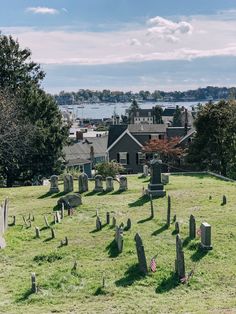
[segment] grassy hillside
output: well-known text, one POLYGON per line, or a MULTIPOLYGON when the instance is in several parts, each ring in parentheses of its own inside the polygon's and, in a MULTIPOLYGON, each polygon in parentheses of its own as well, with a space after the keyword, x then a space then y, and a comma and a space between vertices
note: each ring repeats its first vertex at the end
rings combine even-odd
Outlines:
MULTIPOLYGON (((193 241, 184 241, 185 262, 187 271, 194 269, 194 275, 188 285, 177 284, 174 274, 175 246, 174 224, 165 230, 167 198, 154 199, 155 219, 149 220, 150 205, 146 198, 141 198, 142 187, 148 184, 146 179, 129 176, 128 181, 129 190, 120 194, 116 192, 119 184, 115 183, 115 191, 105 194, 84 193, 83 198, 83 205, 79 207, 72 218, 66 215, 61 224, 55 225, 56 239, 50 239, 51 233, 45 226, 43 215, 47 215, 49 222, 53 221, 53 211, 59 195, 48 195, 48 187, 27 187, 7 189, 0 189, 0 200, 8 196, 10 200, 10 215, 16 215, 16 226, 10 226, 5 236, 7 248, 0 251, 0 313, 150 313, 236 313, 236 184, 205 176, 170 176, 170 183, 166 187, 167 192, 172 198, 172 218, 175 213, 180 224, 180 235, 183 240, 188 237, 188 221, 191 213, 195 216, 198 228, 203 220, 212 225, 212 238, 213 250, 206 254, 197 251, 199 238, 193 241), (95 232, 96 208, 104 224, 107 210, 116 218, 118 223, 125 222, 131 217, 132 225, 131 230, 124 232, 124 251, 118 256, 114 241, 114 229, 105 225, 101 231, 95 232), (134 239, 135 232, 140 233, 144 243, 148 265, 153 256, 157 254, 157 272, 141 277, 137 269, 137 260, 134 239), (31 271, 36 273, 39 290, 38 294, 30 294, 31 283, 30 279, 31 271), (27 216, 32 213, 35 217, 31 228, 24 228, 22 215, 27 216), (35 238, 35 226, 42 228, 40 240, 35 238), (69 245, 60 247, 60 241, 68 236, 69 245), (223 194, 227 195, 227 204, 221 207, 221 203, 223 194), (105 288, 101 289, 103 275, 105 279, 105 288), (77 260, 77 271, 71 270, 77 260), (210 194, 213 200, 208 200, 210 194)), ((90 192, 95 183, 90 181, 90 192)))

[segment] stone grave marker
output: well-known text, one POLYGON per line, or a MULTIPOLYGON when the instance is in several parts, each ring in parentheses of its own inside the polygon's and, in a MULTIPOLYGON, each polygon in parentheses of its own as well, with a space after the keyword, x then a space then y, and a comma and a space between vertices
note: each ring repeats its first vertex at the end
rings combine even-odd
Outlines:
POLYGON ((95 178, 95 185, 94 192, 103 192, 103 183, 102 176, 100 175, 96 175, 95 178))
POLYGON ((137 255, 138 258, 139 268, 142 273, 146 275, 148 272, 146 259, 145 252, 142 240, 139 234, 137 233, 136 232, 135 238, 137 255))
POLYGON ((143 165, 143 176, 146 177, 148 176, 148 165, 143 165))
POLYGON ((189 235, 190 239, 195 239, 196 235, 196 224, 195 217, 192 215, 190 215, 189 224, 189 235))
POLYGON ((115 242, 116 241, 119 253, 121 253, 123 249, 123 228, 121 227, 116 226, 115 238, 115 242))
POLYGON ((112 227, 115 228, 116 224, 116 219, 113 215, 112 222, 112 227))
POLYGON ((164 186, 161 181, 161 167, 162 161, 158 159, 158 155, 156 154, 154 154, 154 156, 152 160, 150 161, 151 173, 150 183, 148 185, 148 193, 154 195, 152 196, 162 197, 166 195, 166 191, 164 190, 164 186))
POLYGON ((35 227, 36 237, 36 238, 40 238, 40 231, 39 227, 35 227))
POLYGON ((67 193, 72 192, 74 190, 73 185, 74 184, 73 180, 73 176, 70 174, 66 174, 63 179, 64 181, 64 192, 67 193))
POLYGON ((51 227, 50 226, 48 222, 48 220, 46 216, 44 216, 44 220, 47 228, 51 227))
POLYGON ((31 275, 31 289, 32 293, 37 293, 38 291, 37 285, 36 282, 36 275, 37 274, 33 273, 31 275))
POLYGON ((169 183, 169 174, 163 173, 161 175, 161 180, 162 184, 166 185, 167 184, 169 183))
POLYGON ((4 231, 6 231, 8 227, 8 218, 9 204, 9 200, 7 197, 4 202, 4 231))
POLYGON ((51 237, 53 240, 56 236, 55 235, 55 230, 53 228, 49 228, 51 229, 51 237))
POLYGON ((171 215, 171 199, 170 195, 168 195, 168 199, 167 214, 167 227, 171 226, 170 225, 171 215))
POLYGON ((56 219, 57 223, 61 223, 61 216, 59 212, 60 211, 56 211, 56 219))
POLYGON ((126 191, 128 188, 127 181, 127 177, 125 176, 120 176, 119 183, 120 183, 119 190, 120 191, 126 191))
POLYGON ((97 217, 96 222, 96 230, 98 230, 98 231, 102 229, 102 225, 101 221, 99 217, 97 217))
POLYGON ((184 255, 181 238, 180 237, 178 233, 176 236, 176 255, 175 266, 176 272, 177 274, 179 279, 181 279, 185 277, 185 264, 184 255))
POLYGON ((131 228, 131 220, 132 219, 128 218, 127 223, 126 230, 130 230, 131 228))
POLYGON ((173 222, 176 222, 177 217, 176 214, 173 216, 173 222))
POLYGON ((50 179, 50 193, 58 193, 60 191, 58 185, 58 176, 54 175, 52 175, 50 179))
POLYGON ((200 227, 201 233, 201 242, 200 247, 204 250, 212 250, 211 237, 211 225, 206 222, 203 222, 200 227))
POLYGON ((113 179, 112 177, 107 177, 106 180, 106 192, 109 192, 114 190, 114 186, 113 179))
POLYGON ((108 224, 109 226, 110 222, 110 214, 108 211, 106 214, 106 224, 108 224))
POLYGON ((150 194, 150 200, 151 214, 151 218, 154 218, 154 212, 153 201, 152 194, 150 194))
POLYGON ((226 205, 227 203, 227 199, 225 195, 223 195, 222 200, 222 204, 220 205, 226 205))
POLYGON ((178 234, 180 233, 179 222, 175 222, 175 233, 178 234))
POLYGON ((79 189, 79 193, 87 192, 88 190, 88 178, 87 174, 83 172, 80 176, 79 174, 78 181, 79 189))

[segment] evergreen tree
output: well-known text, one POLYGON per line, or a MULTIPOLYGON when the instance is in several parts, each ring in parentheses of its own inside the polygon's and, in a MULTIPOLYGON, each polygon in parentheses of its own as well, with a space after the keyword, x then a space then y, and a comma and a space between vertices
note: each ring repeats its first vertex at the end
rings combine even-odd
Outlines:
POLYGON ((175 127, 181 127, 182 125, 182 115, 181 110, 177 104, 176 108, 173 118, 173 124, 171 124, 175 127))

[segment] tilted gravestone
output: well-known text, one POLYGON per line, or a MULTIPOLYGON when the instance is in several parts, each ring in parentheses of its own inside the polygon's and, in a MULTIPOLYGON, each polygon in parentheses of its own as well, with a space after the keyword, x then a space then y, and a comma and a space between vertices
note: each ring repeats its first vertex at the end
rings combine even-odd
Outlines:
POLYGON ((67 193, 72 192, 74 189, 73 184, 74 184, 73 180, 73 176, 69 174, 66 174, 63 179, 64 183, 64 192, 67 193))
POLYGON ((61 204, 61 219, 64 219, 64 210, 65 206, 63 202, 61 204))
POLYGON ((50 179, 50 192, 53 193, 58 193, 60 191, 58 185, 58 176, 54 175, 52 175, 50 179))
POLYGON ((97 217, 96 220, 96 230, 98 231, 102 229, 102 225, 101 221, 99 217, 97 217))
POLYGON ((171 199, 170 195, 168 195, 168 199, 167 214, 167 223, 166 224, 168 228, 170 226, 171 212, 171 199))
POLYGON ((179 222, 175 222, 175 233, 178 234, 180 233, 179 222))
POLYGON ((119 181, 120 184, 119 189, 121 191, 126 191, 128 188, 127 181, 127 177, 125 176, 120 176, 119 181))
POLYGON ((61 217, 59 211, 56 211, 56 216, 55 214, 56 218, 56 222, 59 223, 61 222, 61 217))
POLYGON ((206 222, 203 222, 200 227, 201 233, 201 242, 200 247, 204 250, 212 250, 211 237, 211 225, 206 222))
POLYGON ((123 249, 123 228, 121 227, 116 226, 115 237, 115 241, 116 241, 119 253, 121 253, 123 249))
POLYGON ((79 193, 87 192, 88 190, 88 177, 86 173, 81 173, 83 174, 79 175, 78 180, 79 189, 79 193))
POLYGON ((56 236, 55 235, 55 230, 53 228, 49 228, 51 229, 51 237, 53 240, 56 236))
POLYGON ((106 180, 106 192, 109 192, 114 190, 113 178, 111 177, 107 177, 106 180))
POLYGON ((115 228, 116 224, 116 218, 114 216, 112 219, 112 227, 115 228))
POLYGON ((60 209, 61 205, 62 207, 62 203, 64 203, 65 208, 73 208, 81 205, 82 203, 82 198, 80 194, 70 194, 65 196, 64 196, 60 198, 57 202, 57 203, 60 209))
POLYGON ((136 249, 138 258, 139 268, 142 273, 146 275, 148 272, 146 259, 145 252, 142 240, 139 234, 137 232, 134 239, 135 239, 136 244, 136 249))
POLYGON ((47 228, 51 227, 50 226, 48 222, 48 220, 46 216, 44 216, 44 220, 47 228))
POLYGON ((189 235, 190 239, 194 239, 196 236, 196 224, 195 217, 192 215, 190 215, 189 224, 189 235))
POLYGON ((175 266, 176 274, 177 274, 179 279, 181 279, 185 277, 185 265, 184 254, 182 246, 182 242, 180 237, 178 233, 176 236, 176 255, 175 266))
POLYGON ((103 183, 102 176, 100 175, 96 175, 95 178, 95 185, 94 192, 103 192, 103 183))

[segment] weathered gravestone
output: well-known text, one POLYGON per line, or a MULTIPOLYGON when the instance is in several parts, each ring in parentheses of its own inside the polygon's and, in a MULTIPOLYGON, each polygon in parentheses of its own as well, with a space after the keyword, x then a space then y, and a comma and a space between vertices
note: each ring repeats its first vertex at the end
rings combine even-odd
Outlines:
POLYGON ((138 257, 139 269, 142 273, 146 275, 148 272, 146 259, 145 252, 142 240, 139 234, 137 233, 136 232, 135 238, 137 255, 138 257))
POLYGON ((143 165, 143 174, 146 178, 148 175, 148 165, 143 165))
POLYGON ((112 227, 115 228, 116 224, 116 218, 114 216, 112 219, 112 227))
POLYGON ((109 192, 114 190, 113 178, 111 177, 107 177, 106 180, 106 192, 109 192))
POLYGON ((115 237, 115 239, 119 253, 121 253, 123 249, 123 228, 121 227, 116 226, 115 237))
POLYGON ((78 180, 79 189, 79 193, 87 192, 88 190, 88 177, 86 173, 81 173, 83 174, 79 175, 78 180))
POLYGON ((52 175, 50 179, 50 192, 53 193, 58 193, 60 191, 58 185, 58 176, 54 175, 52 175))
POLYGON ((33 273, 31 275, 31 289, 32 293, 37 293, 38 292, 38 288, 36 282, 36 275, 37 274, 33 273))
POLYGON ((71 194, 64 196, 59 199, 57 203, 60 208, 62 205, 63 202, 64 204, 64 205, 67 209, 70 208, 76 207, 81 205, 82 203, 82 198, 80 194, 71 194))
POLYGON ((4 231, 7 230, 8 226, 8 220, 9 204, 9 200, 7 197, 4 202, 4 231))
POLYGON ((51 237, 53 240, 56 236, 55 235, 55 230, 53 228, 49 228, 51 229, 51 237))
POLYGON ((222 204, 222 206, 227 204, 227 199, 225 195, 223 195, 222 200, 221 206, 222 204))
POLYGON ((46 216, 44 216, 44 220, 47 228, 51 227, 50 226, 48 222, 48 220, 46 216))
POLYGON ((61 219, 64 219, 64 209, 65 207, 64 203, 61 203, 61 219))
POLYGON ((203 222, 200 227, 201 233, 201 242, 200 247, 204 250, 212 250, 211 237, 211 225, 206 222, 203 222))
POLYGON ((119 187, 119 191, 126 191, 128 188, 127 181, 127 177, 125 176, 120 176, 119 181, 120 185, 119 187))
POLYGON ((170 226, 171 212, 171 199, 170 195, 168 195, 168 199, 167 210, 167 223, 166 224, 168 228, 170 226))
POLYGON ((161 197, 166 195, 166 191, 164 191, 164 187, 161 181, 161 167, 162 161, 157 159, 159 158, 158 157, 156 153, 153 158, 150 162, 151 170, 151 177, 150 182, 148 186, 148 193, 153 195, 151 196, 154 196, 161 197))
POLYGON ((177 274, 179 279, 181 279, 185 277, 185 265, 184 254, 182 246, 182 242, 180 237, 178 233, 176 236, 176 255, 175 266, 176 274, 177 274))
POLYGON ((180 233, 179 222, 175 222, 175 233, 178 234, 180 233))
POLYGON ((61 222, 61 217, 59 211, 56 211, 56 215, 55 213, 56 218, 56 222, 59 223, 61 222))
POLYGON ((74 188, 73 187, 74 182, 73 181, 73 176, 69 174, 66 174, 63 179, 64 183, 64 192, 67 193, 72 192, 74 188))
POLYGON ((161 182, 165 185, 169 183, 169 174, 163 173, 161 175, 161 182))
POLYGON ((106 214, 106 224, 108 224, 109 226, 110 222, 110 214, 108 211, 106 214))
POLYGON ((102 229, 102 225, 101 221, 99 217, 97 217, 96 220, 96 230, 98 231, 102 229))
POLYGON ((95 185, 94 192, 103 192, 103 185, 102 176, 100 175, 96 175, 95 178, 95 185))
POLYGON ((40 231, 39 227, 35 227, 36 237, 36 238, 40 238, 40 231))
POLYGON ((192 215, 190 215, 189 224, 189 235, 190 239, 194 239, 196 236, 196 224, 195 217, 192 215))

